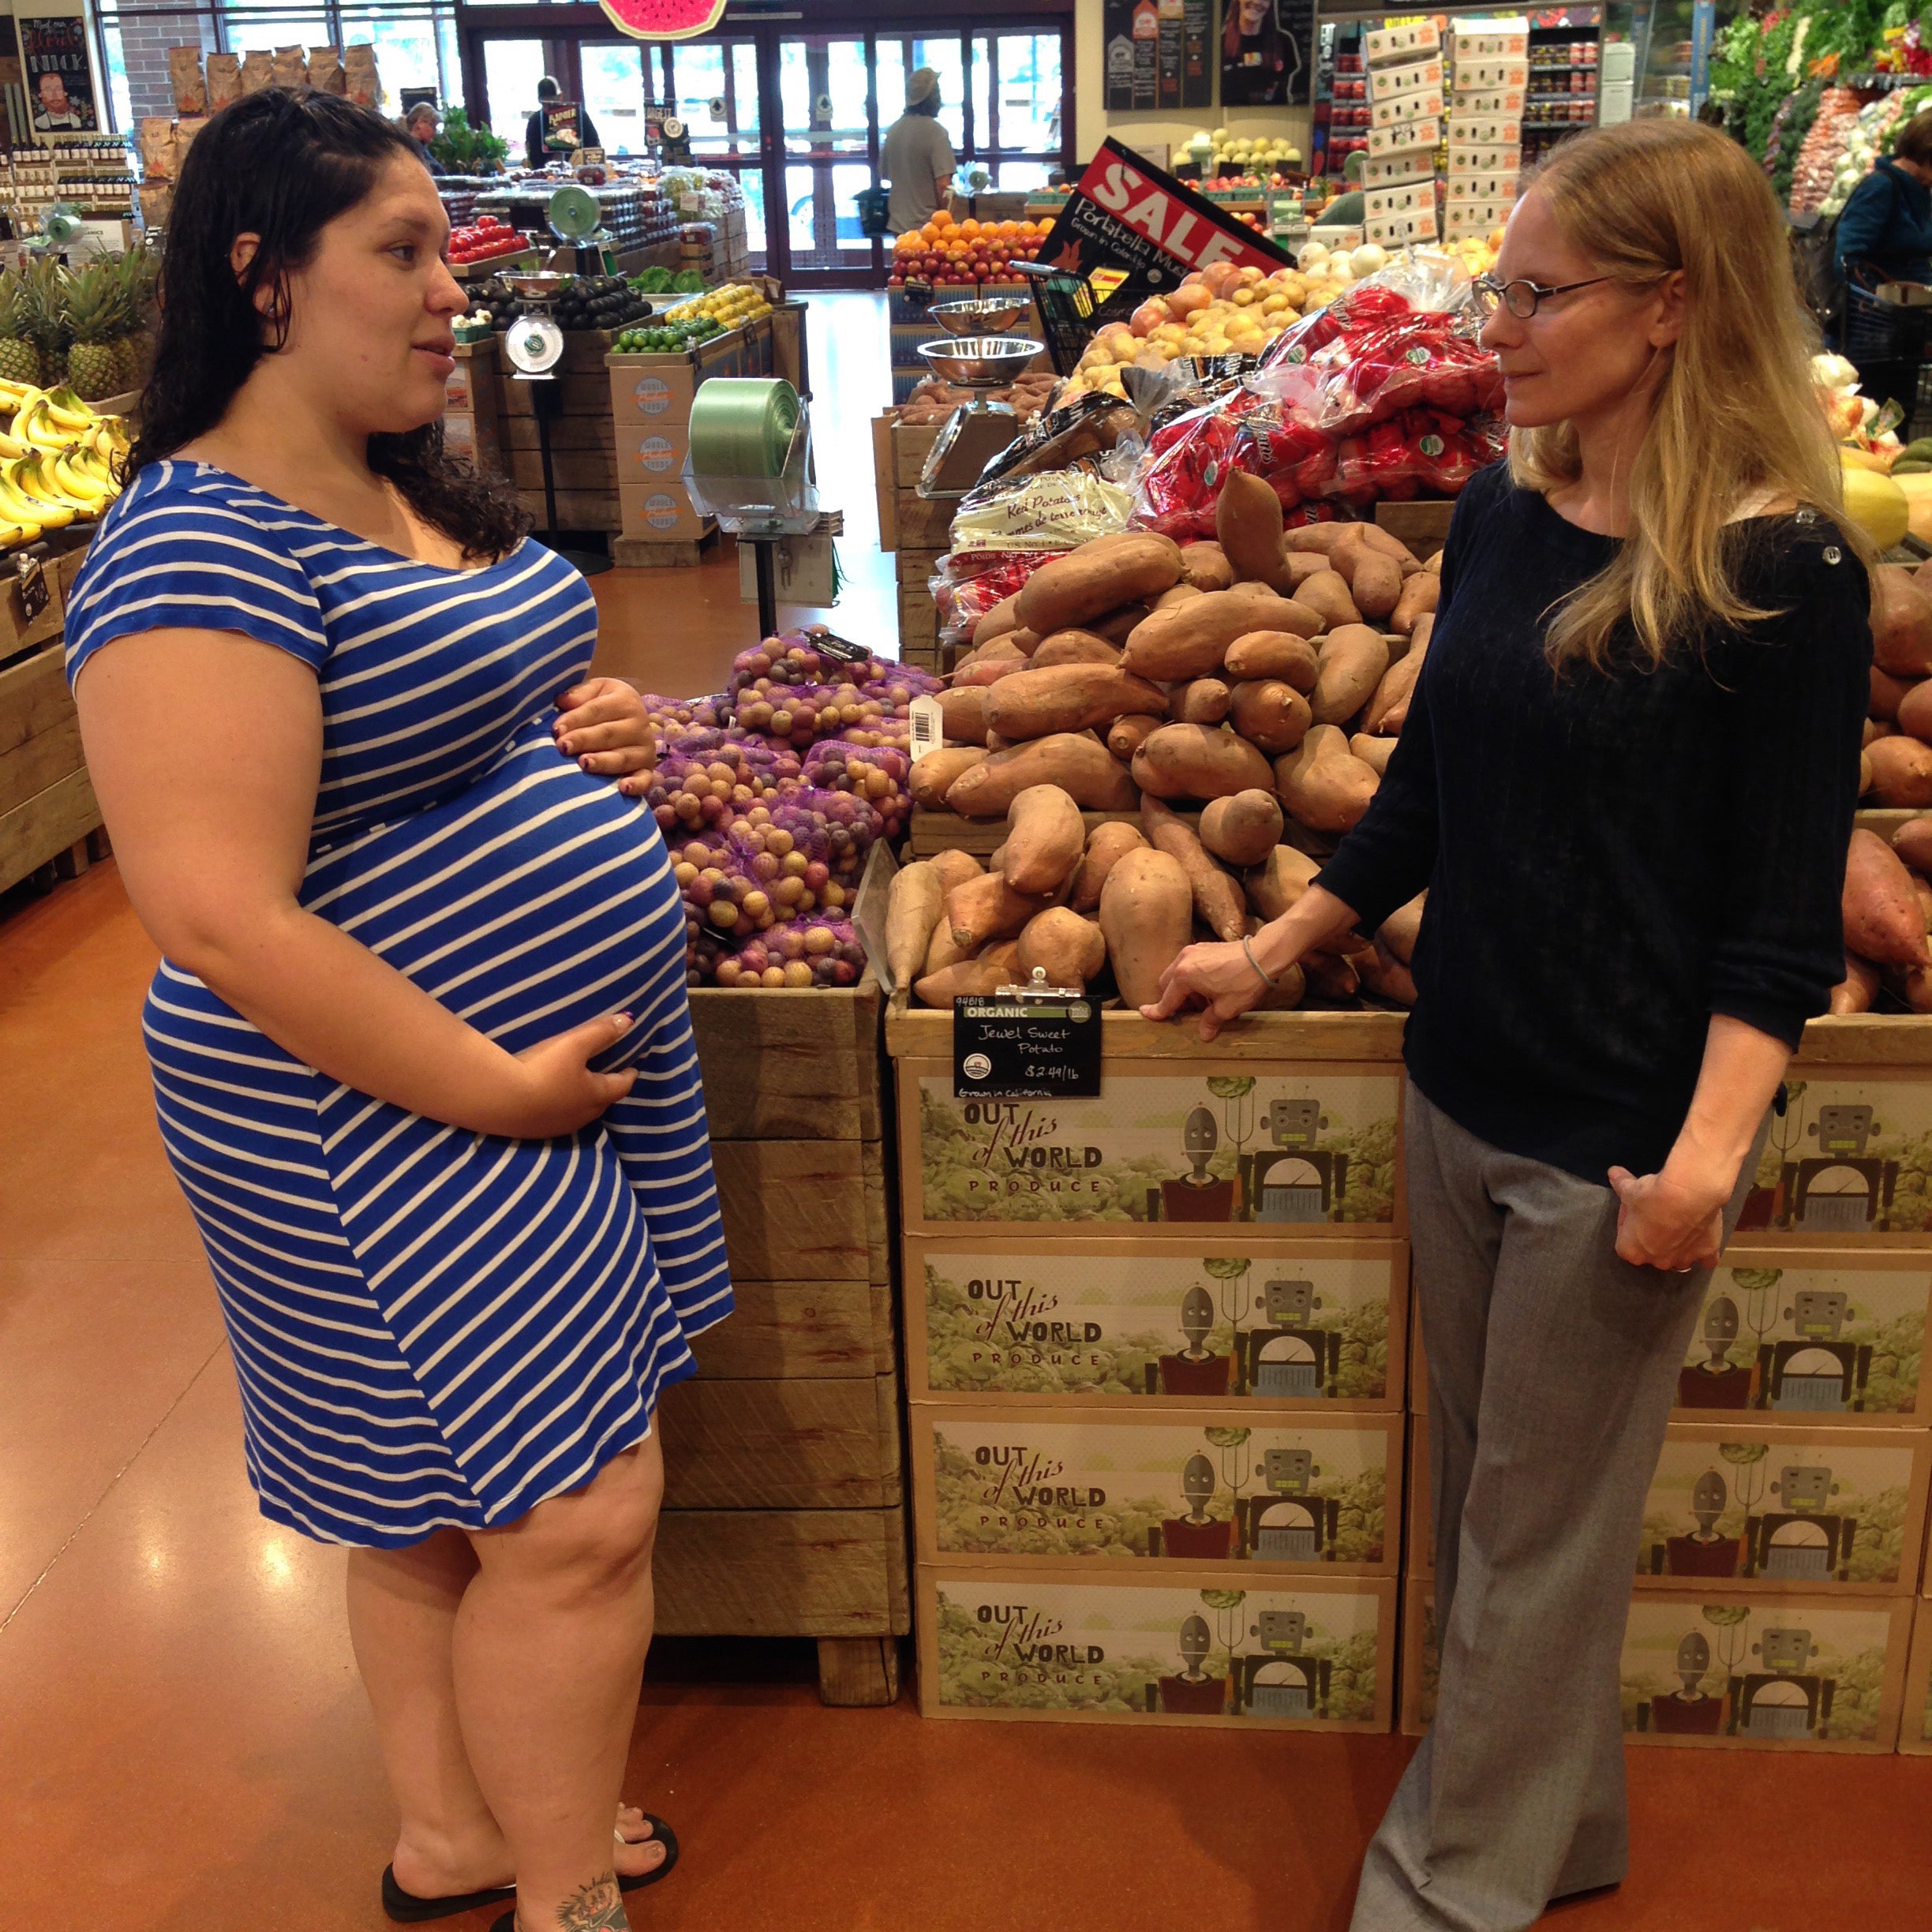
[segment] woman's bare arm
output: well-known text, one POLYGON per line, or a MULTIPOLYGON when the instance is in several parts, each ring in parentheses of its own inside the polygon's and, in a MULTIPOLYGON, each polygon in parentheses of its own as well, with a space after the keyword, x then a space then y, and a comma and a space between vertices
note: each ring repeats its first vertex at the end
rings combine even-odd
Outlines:
POLYGON ((582 1063, 624 1030, 615 1020, 599 1020, 516 1056, 500 1047, 355 940, 298 904, 322 759, 322 713, 314 672, 291 656, 238 634, 177 629, 139 634, 107 645, 85 665, 76 689, 88 766, 129 896, 146 930, 162 950, 297 1058, 346 1085, 427 1117, 477 1132, 534 1138, 575 1131, 628 1089, 634 1076, 593 1074, 582 1063))

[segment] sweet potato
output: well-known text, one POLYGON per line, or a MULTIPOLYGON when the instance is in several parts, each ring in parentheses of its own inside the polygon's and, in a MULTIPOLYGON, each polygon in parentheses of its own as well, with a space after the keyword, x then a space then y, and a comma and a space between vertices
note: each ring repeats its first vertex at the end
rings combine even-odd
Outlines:
POLYGON ((1235 686, 1230 707, 1231 721, 1240 735, 1266 754, 1279 754, 1294 749, 1301 741, 1312 722, 1309 701, 1287 681, 1271 678, 1241 683, 1235 686))
POLYGON ((1277 790, 1289 814, 1316 831, 1342 833, 1358 822, 1373 797, 1380 780, 1372 769, 1351 754, 1343 733, 1334 724, 1321 724, 1312 728, 1298 749, 1276 761, 1277 790))
POLYGON ((1148 848, 1132 850, 1119 859, 1108 874, 1099 898, 1099 921, 1124 1003, 1131 1009, 1151 1003, 1158 997, 1160 976, 1190 941, 1193 927, 1193 897, 1186 875, 1180 863, 1165 852, 1148 848))
POLYGON ((1365 625, 1350 623, 1331 632, 1319 647, 1317 682, 1310 703, 1313 720, 1320 724, 1338 724, 1354 717, 1368 704, 1389 668, 1388 649, 1380 634, 1365 625))
POLYGON ((1366 522, 1358 526, 1362 540, 1368 548, 1395 561, 1405 578, 1423 567, 1414 552, 1391 531, 1372 522, 1366 522))
POLYGON ((1912 1012, 1919 1014, 1932 1013, 1932 967, 1918 966, 1911 968, 1886 967, 1881 975, 1884 985, 1912 1012))
POLYGON ((1001 601, 983 614, 975 624, 971 639, 973 646, 977 647, 1000 635, 1013 631, 1020 627, 1017 611, 1017 597, 1016 593, 1001 601))
POLYGON ((1295 587, 1295 601, 1319 613, 1321 629, 1330 629, 1361 623, 1362 614, 1354 601, 1346 579, 1331 570, 1309 577, 1295 587))
POLYGON ((947 739, 974 746, 985 746, 987 726, 987 687, 973 685, 949 687, 938 693, 943 734, 947 739))
POLYGON ((1350 1002, 1358 997, 1361 989, 1360 976, 1350 957, 1339 954, 1311 952, 1301 960, 1309 995, 1323 1002, 1338 1004, 1350 1002))
POLYGON ((1110 754, 1125 763, 1130 763, 1134 754, 1148 737, 1166 721, 1162 717, 1148 713, 1131 713, 1114 721, 1107 734, 1106 744, 1110 754))
POLYGON ((1414 1006, 1418 996, 1410 970, 1378 941, 1365 951, 1349 956, 1365 991, 1386 1003, 1406 1008, 1414 1006))
POLYGON ((963 774, 946 796, 947 807, 965 817, 1003 817, 1015 796, 1030 784, 1045 783, 1061 784, 1084 810, 1129 811, 1137 806, 1137 795, 1127 771, 1096 738, 1079 732, 1051 734, 992 754, 963 774))
MULTIPOLYGON (((1901 732, 1923 743, 1932 743, 1932 679, 1919 680, 1900 687, 1900 696, 1892 709, 1891 717, 1901 732)), ((1872 717, 1880 719, 1883 715, 1877 708, 1877 680, 1885 676, 1888 683, 1896 683, 1874 668, 1873 671, 1874 706, 1872 717)))
POLYGON ((1877 964, 1909 966, 1930 963, 1924 918, 1903 859, 1876 833, 1857 829, 1850 839, 1841 907, 1847 949, 1877 964))
POLYGON ((958 848, 948 848, 935 854, 929 862, 941 877, 944 890, 949 895, 957 886, 987 870, 976 856, 958 848))
POLYGON ((951 784, 964 772, 986 756, 985 750, 977 747, 943 747, 927 753, 912 765, 906 784, 915 804, 929 810, 940 807, 951 784))
POLYGON ((964 995, 990 995, 1003 985, 1018 983, 1017 947, 1009 942, 987 948, 976 958, 964 959, 922 977, 914 987, 915 995, 923 1005, 950 1009, 953 998, 964 995))
POLYGON ((1260 477, 1236 468, 1226 473, 1216 509, 1216 535, 1230 571, 1230 581, 1253 581, 1279 586, 1284 563, 1282 504, 1273 488, 1260 477))
POLYGON ((1407 713, 1408 706, 1428 650, 1428 638, 1425 634, 1410 638, 1409 649, 1398 662, 1391 664, 1378 683, 1363 715, 1363 729, 1371 734, 1398 735, 1407 713))
POLYGON ((1109 723, 1128 713, 1161 712, 1166 699, 1159 687, 1116 666, 1076 662, 1017 672, 1004 679, 990 691, 987 706, 988 727, 1011 740, 1030 739, 1109 723))
POLYGON ((1932 748, 1914 737, 1896 736, 1878 739, 1865 751, 1874 773, 1870 795, 1878 806, 1887 807, 1920 807, 1932 806, 1932 748))
POLYGON ((1433 614, 1438 605, 1440 588, 1440 576, 1420 568, 1403 580, 1401 590, 1389 618, 1388 629, 1403 636, 1412 635, 1417 619, 1433 614))
POLYGON ((1184 581, 1177 584, 1151 601, 1150 611, 1167 608, 1203 594, 1202 587, 1184 581))
POLYGON ((917 977, 930 976, 970 957, 954 938, 951 925, 942 911, 929 939, 922 972, 917 977))
POLYGON ((1932 672, 1932 598, 1905 567, 1882 565, 1873 571, 1870 616, 1874 661, 1881 669, 1900 678, 1919 677, 1932 672))
POLYGON ((1030 786, 1017 795, 1008 809, 1009 833, 1000 869, 1009 885, 1017 892, 1037 896, 1053 895, 1067 881, 1084 854, 1086 835, 1080 808, 1064 790, 1053 784, 1030 786))
POLYGON ((1193 829, 1168 807, 1155 797, 1144 795, 1141 807, 1141 824, 1151 845, 1179 861, 1187 876, 1196 910, 1200 920, 1222 941, 1238 941, 1244 934, 1245 909, 1241 888, 1206 849, 1193 829))
POLYGON ((1284 534, 1284 548, 1291 552, 1318 553, 1327 558, 1332 556, 1337 545, 1350 536, 1354 526, 1344 522, 1331 522, 1290 528, 1284 534))
POLYGON ((1286 631, 1258 631, 1238 637, 1229 646, 1225 659, 1226 673, 1237 680, 1281 680, 1305 695, 1315 690, 1320 663, 1316 647, 1303 638, 1286 631))
POLYGON ((1351 754, 1374 770, 1379 778, 1385 774, 1397 742, 1395 739, 1372 736, 1365 732, 1360 732, 1350 736, 1348 745, 1351 754))
POLYGON ((1861 748, 1859 779, 1859 796, 1862 799, 1870 792, 1874 782, 1875 775, 1868 751, 1861 748))
POLYGON ((1379 623, 1391 616, 1402 593, 1403 586, 1400 567, 1395 560, 1369 549, 1359 554, 1350 583, 1351 598, 1365 620, 1379 623))
POLYGON ((1830 992, 1829 1012, 1833 1015, 1857 1014, 1869 1011, 1876 999, 1880 984, 1880 974, 1877 966, 1848 953, 1845 957, 1846 977, 1830 992))
POLYGON ((1908 868, 1908 875, 1927 925, 1928 934, 1932 935, 1932 883, 1923 875, 1908 868))
POLYGON ((1136 599, 1115 610, 1090 621, 1084 627, 1118 646, 1124 646, 1127 636, 1152 612, 1151 602, 1136 599))
POLYGON ((1017 942, 1019 983, 1028 983, 1035 968, 1043 968, 1047 985, 1083 989, 1103 970, 1106 958, 1106 942, 1099 924, 1066 907, 1049 908, 1029 921, 1017 942))
POLYGON ((1201 677, 1176 687, 1170 695, 1170 710, 1175 720, 1206 724, 1218 724, 1228 716, 1231 690, 1228 683, 1219 677, 1201 677))
POLYGON ((954 685, 987 684, 1027 665, 1028 657, 1014 640, 1017 634, 1005 634, 962 655, 957 661, 951 677, 954 685))
POLYGON ((1893 849, 1908 867, 1923 874, 1932 875, 1932 816, 1910 819, 1900 825, 1894 833, 1891 841, 1893 849))
POLYGON ((1043 640, 1030 657, 1028 669, 1039 670, 1069 665, 1080 664, 1118 666, 1121 654, 1118 647, 1092 634, 1076 628, 1056 632, 1043 640))
POLYGON ((1331 572, 1331 567, 1328 556, 1320 552, 1286 549, 1284 552, 1282 578, 1284 594, 1293 597, 1296 588, 1310 578, 1331 572))
POLYGON ((1212 799, 1252 788, 1272 789, 1269 762, 1257 749, 1226 727, 1171 723, 1151 734, 1132 759, 1132 777, 1144 791, 1160 798, 1212 799))
POLYGON ((1202 812, 1199 829, 1200 841, 1208 851, 1231 865, 1244 867, 1260 864, 1279 841, 1284 821, 1280 805, 1271 792, 1252 789, 1210 800, 1202 812))
POLYGON ((1202 541, 1183 545, 1181 548, 1184 583, 1201 591, 1226 590, 1232 586, 1236 575, 1222 545, 1213 541, 1202 541))
POLYGON ((1404 965, 1412 965, 1415 945, 1420 930, 1427 896, 1425 892, 1396 909, 1376 931, 1376 938, 1404 965))
POLYGON ((1135 531, 1095 539, 1039 567, 1018 593, 1016 609, 1019 621, 1044 637, 1056 630, 1083 625, 1127 603, 1157 595, 1180 579, 1182 566, 1179 546, 1171 539, 1152 532, 1135 531))
POLYGON ((1276 844, 1260 865, 1248 873, 1243 882, 1247 897, 1256 914, 1270 923, 1290 909, 1312 884, 1320 868, 1319 860, 1287 844, 1276 844))
POLYGON ((1077 912, 1088 912, 1097 908, 1107 874, 1119 859, 1129 851, 1145 848, 1148 841, 1138 826, 1125 821, 1107 821, 1095 829, 1088 841, 1086 853, 1074 874, 1068 903, 1077 912))
POLYGON ((1862 728, 1861 747, 1866 747, 1880 739, 1896 734, 1897 729, 1896 724, 1868 717, 1862 728))
POLYGON ((945 912, 956 943, 964 953, 975 953, 990 940, 1016 937, 1032 915, 1045 908, 1046 896, 1019 893, 1003 874, 990 871, 964 882, 946 896, 945 912))
POLYGON ((903 867, 893 878, 889 896, 886 932, 887 964, 895 986, 905 986, 920 972, 935 927, 944 910, 945 890, 941 875, 930 862, 916 861, 903 867))
POLYGON ((1901 702, 1908 691, 1914 689, 1916 681, 1895 678, 1874 665, 1870 668, 1870 699, 1867 713, 1871 718, 1896 722, 1901 702))
POLYGON ((1182 605, 1154 613, 1129 635, 1121 661, 1125 669, 1158 680, 1180 680, 1219 672, 1231 643, 1252 631, 1270 630, 1312 637, 1323 627, 1318 613, 1299 602, 1282 599, 1266 590, 1237 587, 1225 592, 1207 593, 1182 605))

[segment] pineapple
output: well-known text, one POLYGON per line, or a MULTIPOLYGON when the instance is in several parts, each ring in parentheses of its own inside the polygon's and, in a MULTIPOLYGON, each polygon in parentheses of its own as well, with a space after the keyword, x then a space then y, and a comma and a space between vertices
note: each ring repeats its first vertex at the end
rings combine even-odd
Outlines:
POLYGON ((114 264, 98 262, 71 271, 65 276, 66 320, 73 339, 68 358, 67 382, 83 400, 94 402, 118 392, 122 365, 121 343, 125 340, 124 283, 114 264))
POLYGON ((113 343, 117 353, 116 394, 140 388, 146 370, 146 318, 158 275, 159 260, 152 250, 144 248, 127 250, 113 265, 117 294, 117 328, 113 343))
POLYGON ((40 380, 40 351, 30 334, 24 285, 20 273, 9 269, 0 275, 0 380, 36 385, 40 380))
POLYGON ((36 255, 23 266, 23 313, 27 332, 40 351, 40 381, 51 387, 68 380, 67 354, 73 336, 67 315, 66 275, 56 260, 44 253, 36 255))

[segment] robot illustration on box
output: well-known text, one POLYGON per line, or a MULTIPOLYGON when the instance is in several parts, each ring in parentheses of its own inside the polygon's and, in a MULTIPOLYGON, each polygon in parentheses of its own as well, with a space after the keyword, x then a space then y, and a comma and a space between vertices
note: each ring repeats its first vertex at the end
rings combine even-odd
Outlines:
POLYGON ((1768 1511, 1749 1525, 1750 1574, 1780 1581, 1846 1582, 1857 1530, 1856 1516, 1830 1513, 1828 1504, 1839 1488, 1828 1466, 1785 1465, 1770 1488, 1783 1505, 1780 1511, 1768 1511))
POLYGON ((1652 1698, 1648 1705, 1648 1728, 1665 1735, 1717 1735, 1724 1729, 1724 1700, 1709 1696, 1701 1688, 1702 1680, 1712 1668, 1710 1645, 1702 1632, 1694 1630, 1687 1633, 1677 1646, 1674 1668, 1681 1684, 1678 1691, 1652 1698))
POLYGON ((1885 1228, 1899 1170, 1899 1162, 1866 1152, 1872 1137, 1883 1131, 1869 1104, 1822 1105, 1806 1132, 1818 1142, 1818 1153, 1785 1165, 1784 1175, 1792 1226, 1810 1234, 1866 1233, 1885 1228))
POLYGON ((1306 1615, 1300 1611, 1263 1611, 1247 1633, 1260 1647, 1232 1657, 1234 1706, 1237 1714, 1279 1718, 1312 1718, 1326 1715, 1331 1675, 1330 1660, 1303 1655, 1308 1634, 1306 1615))
POLYGON ((1689 1365, 1679 1372, 1676 1406, 1687 1409, 1744 1410, 1750 1406, 1754 1379, 1752 1368, 1732 1363, 1728 1352, 1738 1337, 1740 1324, 1737 1304, 1729 1295, 1720 1294, 1710 1300, 1703 1313, 1701 1335, 1709 1360, 1689 1365))
POLYGON ((1841 1339, 1840 1331, 1850 1311, 1849 1295, 1841 1290, 1797 1290, 1784 1316, 1794 1329, 1792 1335, 1760 1346, 1758 1365, 1759 1401, 1773 1410, 1805 1413, 1827 1413, 1863 1410, 1872 1360, 1872 1346, 1841 1339))
POLYGON ((1210 1172, 1210 1164, 1220 1144, 1220 1131, 1211 1110, 1203 1103, 1193 1108, 1186 1118, 1182 1133, 1183 1151, 1189 1164, 1189 1174, 1148 1190, 1149 1218, 1174 1222, 1228 1222, 1236 1219, 1237 1184, 1234 1178, 1215 1179, 1210 1172))
POLYGON ((1836 1680, 1806 1672, 1817 1650, 1809 1629, 1776 1627, 1765 1631, 1751 1650, 1761 1660, 1762 1669, 1732 1679, 1729 1728, 1732 1733, 1765 1739, 1810 1738, 1817 1735, 1830 1717, 1836 1680))
POLYGON ((1340 1512, 1340 1500, 1313 1494, 1313 1480, 1322 1473, 1308 1449, 1271 1447, 1263 1451, 1262 1493, 1237 1498, 1236 1511, 1240 1533, 1240 1552, 1254 1560, 1306 1563, 1333 1560, 1340 1512))
POLYGON ((1248 1198, 1250 1219, 1260 1223, 1321 1223, 1331 1219, 1345 1190, 1348 1155, 1321 1150, 1317 1144, 1320 1132, 1330 1124, 1318 1100, 1277 1099, 1268 1106, 1263 1123, 1271 1145, 1252 1155, 1249 1169, 1248 1198))
POLYGON ((1236 1526, 1232 1520, 1210 1516, 1208 1508, 1219 1485, 1215 1464, 1207 1455, 1197 1452, 1189 1455, 1182 1469, 1181 1483, 1185 1515, 1168 1519, 1148 1531, 1149 1555, 1197 1561, 1226 1561, 1232 1552, 1236 1526))
POLYGON ((1146 1366, 1147 1394, 1173 1396, 1225 1396, 1229 1393, 1236 1357, 1215 1353, 1207 1346, 1218 1319, 1215 1302, 1199 1282, 1191 1285, 1182 1298, 1178 1323, 1185 1345, 1179 1353, 1164 1354, 1146 1366))
POLYGON ((1219 1716, 1226 1711, 1228 1685, 1226 1679, 1208 1675, 1203 1667, 1213 1645, 1213 1634, 1205 1619, 1196 1613, 1184 1619, 1176 1640, 1182 1667, 1178 1674, 1163 1676, 1147 1687, 1148 1707, 1168 1715, 1219 1716))
POLYGON ((1722 1473, 1713 1466, 1701 1474, 1692 1485, 1690 1512, 1697 1527, 1687 1534, 1669 1537, 1651 1549, 1652 1572, 1679 1577, 1733 1578, 1739 1574, 1745 1555, 1745 1539, 1721 1535, 1716 1526, 1731 1503, 1729 1488, 1722 1473))
POLYGON ((1282 1279, 1267 1281, 1263 1291, 1265 1324, 1238 1335, 1242 1391, 1258 1399, 1331 1399, 1337 1393, 1341 1361, 1341 1332, 1313 1327, 1311 1317, 1322 1303, 1311 1280, 1282 1279))

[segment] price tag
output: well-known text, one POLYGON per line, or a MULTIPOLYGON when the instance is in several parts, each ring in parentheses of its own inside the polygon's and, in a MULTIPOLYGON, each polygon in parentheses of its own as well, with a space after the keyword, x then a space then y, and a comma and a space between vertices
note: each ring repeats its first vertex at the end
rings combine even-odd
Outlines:
POLYGON ((24 557, 17 560, 16 567, 21 586, 24 620, 30 623, 46 609, 51 600, 51 590, 47 580, 42 560, 38 557, 24 557))
POLYGON ((908 707, 909 739, 908 754, 914 762, 930 751, 939 748, 943 742, 943 713, 938 698, 929 695, 914 698, 908 707))
POLYGON ((854 664, 867 661, 871 656, 868 647, 840 636, 822 627, 814 626, 808 628, 807 635, 813 647, 823 655, 840 662, 854 664))
POLYGON ((1066 1097, 1098 1097, 1101 1091, 1102 1020, 1099 1005, 1083 994, 1052 989, 1039 993, 1018 990, 993 996, 959 996, 953 1001, 954 1094, 956 1099, 1046 1099, 1066 1097))
POLYGON ((705 212, 705 200, 702 194, 687 193, 679 197, 679 210, 683 214, 701 217, 705 212))

